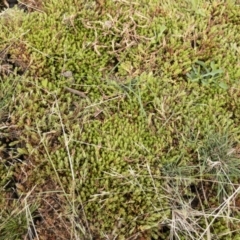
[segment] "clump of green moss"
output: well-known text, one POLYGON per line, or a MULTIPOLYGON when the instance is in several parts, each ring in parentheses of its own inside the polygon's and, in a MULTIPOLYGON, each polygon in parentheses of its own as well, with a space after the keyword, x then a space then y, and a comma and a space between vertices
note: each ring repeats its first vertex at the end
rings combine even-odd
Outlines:
MULTIPOLYGON (((239 123, 237 79, 239 77, 238 62, 236 55, 238 38, 237 14, 230 4, 221 5, 201 3, 198 8, 193 5, 188 9, 184 1, 171 7, 158 1, 138 3, 103 1, 83 3, 69 0, 63 6, 56 1, 48 1, 43 4, 42 11, 29 14, 16 10, 19 18, 1 17, 0 47, 4 50, 4 58, 1 63, 11 64, 13 77, 20 75, 19 79, 14 85, 14 95, 11 95, 12 101, 7 105, 9 113, 8 124, 13 126, 18 133, 18 144, 11 140, 18 157, 23 160, 10 171, 17 183, 24 187, 18 192, 24 196, 30 191, 41 203, 40 209, 47 209, 47 203, 40 200, 38 195, 43 191, 53 191, 53 186, 61 189, 57 196, 66 200, 56 212, 66 212, 73 226, 75 219, 81 219, 81 226, 72 229, 83 238, 95 237, 99 239, 106 237, 124 239, 145 234, 156 238, 161 235, 163 226, 170 225, 169 220, 174 207, 168 182, 176 177, 179 172, 189 178, 196 174, 199 163, 199 149, 204 149, 209 132, 230 133, 235 144, 240 140, 236 134, 239 123), (227 85, 207 84, 189 79, 194 68, 199 61, 208 67, 214 62, 216 69, 221 69, 221 75, 217 75, 217 82, 227 85), (188 166, 194 166, 191 171, 186 170, 188 166), (67 211, 70 205, 72 211, 67 211), (222 34, 218 34, 219 28, 222 34)), ((0 171, 5 177, 1 184, 2 188, 8 179, 5 168, 1 167, 0 171)), ((4 71, 4 82, 12 77, 4 71)), ((6 134, 10 134, 11 128, 7 128, 6 134)), ((200 70, 199 74, 207 74, 200 70)))

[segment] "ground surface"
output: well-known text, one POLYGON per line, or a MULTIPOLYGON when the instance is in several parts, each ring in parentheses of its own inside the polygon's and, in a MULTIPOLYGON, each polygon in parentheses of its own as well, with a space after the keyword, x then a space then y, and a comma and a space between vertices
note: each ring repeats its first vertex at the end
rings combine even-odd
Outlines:
POLYGON ((23 1, 13 8, 2 11, 0 15, 0 193, 0 239, 206 239, 239 239, 239 218, 240 129, 239 125, 240 113, 240 14, 238 1, 148 1, 140 0, 134 1, 54 1, 23 1))

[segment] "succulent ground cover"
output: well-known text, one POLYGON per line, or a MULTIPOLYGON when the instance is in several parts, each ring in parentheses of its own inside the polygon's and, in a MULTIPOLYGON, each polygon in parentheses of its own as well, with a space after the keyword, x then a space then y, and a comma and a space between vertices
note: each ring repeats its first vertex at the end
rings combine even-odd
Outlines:
POLYGON ((192 0, 170 1, 116 1, 104 0, 96 1, 25 1, 25 11, 14 8, 0 12, 0 207, 0 239, 182 239, 239 239, 240 212, 239 184, 240 168, 240 57, 240 6, 238 1, 196 1, 192 0))

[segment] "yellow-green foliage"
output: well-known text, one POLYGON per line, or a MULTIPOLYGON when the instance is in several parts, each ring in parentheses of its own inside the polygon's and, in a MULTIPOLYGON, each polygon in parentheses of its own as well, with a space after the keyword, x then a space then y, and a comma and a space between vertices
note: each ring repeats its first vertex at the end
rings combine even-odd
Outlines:
MULTIPOLYGON (((3 81, 10 81, 18 73, 22 74, 14 85, 15 91, 8 106, 10 117, 8 126, 12 125, 17 133, 16 154, 15 158, 22 157, 26 164, 12 163, 9 171, 19 178, 23 171, 28 177, 22 183, 25 187, 25 194, 34 188, 37 193, 50 181, 56 182, 68 194, 75 194, 76 215, 83 220, 87 233, 99 239, 105 237, 123 239, 147 231, 154 237, 160 236, 160 225, 165 223, 171 217, 172 197, 169 193, 167 176, 172 172, 163 172, 171 165, 187 166, 199 164, 198 151, 203 144, 209 132, 228 133, 238 143, 240 111, 238 107, 240 103, 238 86, 240 74, 239 65, 240 20, 237 6, 225 3, 200 1, 198 6, 192 1, 182 1, 177 5, 159 1, 137 1, 133 3, 126 1, 69 1, 45 1, 42 10, 29 14, 14 10, 14 18, 10 10, 1 16, 0 35, 0 46, 16 69, 11 75, 2 74, 3 81), (213 63, 222 71, 213 80, 210 73, 207 84, 202 84, 205 72, 200 72, 202 79, 194 82, 186 76, 193 70, 197 60, 202 61, 208 72, 213 63), (73 79, 62 76, 65 71, 71 71, 73 79), (81 91, 84 95, 78 94, 75 90, 81 91)), ((0 165, 0 174, 5 177, 1 182, 1 190, 8 179, 5 167, 0 165)), ((1 143, 0 150, 5 149, 5 143, 1 143)))

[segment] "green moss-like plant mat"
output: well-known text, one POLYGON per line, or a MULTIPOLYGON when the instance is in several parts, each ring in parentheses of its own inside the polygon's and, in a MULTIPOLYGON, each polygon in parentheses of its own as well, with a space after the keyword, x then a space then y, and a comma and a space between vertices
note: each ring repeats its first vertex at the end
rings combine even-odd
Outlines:
POLYGON ((0 16, 0 172, 1 176, 0 185, 0 239, 23 239, 27 237, 34 239, 239 239, 239 149, 240 97, 239 85, 240 75, 239 66, 240 18, 239 3, 235 1, 142 1, 56 1, 52 0, 43 2, 28 12, 17 8, 4 10, 0 16), (10 230, 15 234, 9 235, 10 230))

